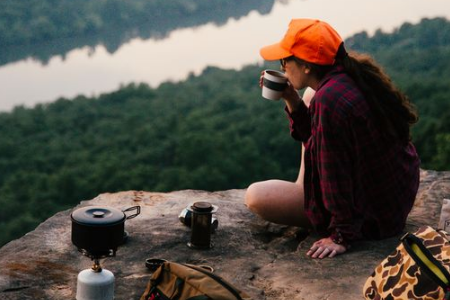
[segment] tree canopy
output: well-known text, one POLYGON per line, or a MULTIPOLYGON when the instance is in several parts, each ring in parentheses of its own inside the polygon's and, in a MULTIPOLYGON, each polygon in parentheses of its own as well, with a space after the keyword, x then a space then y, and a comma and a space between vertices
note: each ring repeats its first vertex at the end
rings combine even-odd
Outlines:
MULTIPOLYGON (((270 65, 250 65, 238 71, 208 67, 199 76, 193 75, 183 82, 167 82, 156 88, 137 83, 125 86, 114 92, 94 97, 79 96, 73 99, 59 98, 54 103, 37 105, 33 108, 16 107, 11 113, 0 113, 0 211, 1 245, 31 230, 46 218, 61 210, 69 209, 83 200, 91 199, 101 193, 125 190, 171 191, 183 189, 221 190, 247 187, 252 182, 272 178, 296 180, 300 159, 300 145, 290 137, 283 103, 264 100, 257 82, 261 70, 267 67, 278 68, 270 65)), ((345 42, 350 49, 371 53, 418 108, 420 120, 413 128, 413 139, 425 169, 448 170, 450 163, 450 45, 446 32, 450 32, 450 23, 443 19, 423 19, 418 25, 405 24, 390 34, 379 31, 372 37, 360 32, 345 42), (434 45, 428 39, 438 28, 442 35, 435 36, 434 45)))

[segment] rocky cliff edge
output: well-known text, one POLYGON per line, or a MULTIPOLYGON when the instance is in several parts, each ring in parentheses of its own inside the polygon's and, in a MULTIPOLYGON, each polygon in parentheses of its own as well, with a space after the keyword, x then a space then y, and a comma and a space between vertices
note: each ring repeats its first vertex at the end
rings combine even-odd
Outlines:
MULTIPOLYGON (((304 254, 318 237, 313 235, 304 237, 304 232, 296 228, 267 223, 248 211, 243 202, 245 190, 233 190, 214 192, 184 190, 170 193, 157 193, 141 191, 129 191, 110 194, 102 194, 91 200, 82 202, 72 210, 63 211, 50 218, 25 236, 6 245, 0 249, 0 299, 75 299, 76 292, 77 274, 93 264, 90 259, 81 255, 71 243, 71 212, 80 207, 90 205, 110 206, 122 209, 137 205, 143 207, 139 217, 125 221, 125 230, 130 234, 127 242, 118 249, 116 257, 104 259, 101 265, 115 274, 115 299, 139 299, 151 274, 145 267, 145 258, 156 257, 183 263, 204 264, 212 266, 217 273, 251 295, 255 300, 264 299, 299 299, 362 299, 362 286, 377 264, 398 245, 398 237, 380 241, 368 241, 355 244, 350 252, 332 259, 312 260, 304 254), (216 217, 219 221, 219 228, 212 238, 215 246, 209 250, 193 250, 185 246, 190 239, 190 230, 178 220, 178 215, 186 206, 197 201, 207 201, 219 207, 216 217)), ((409 217, 406 230, 413 231, 423 225, 437 226, 443 198, 450 196, 450 172, 422 171, 420 188, 414 208, 409 217)))

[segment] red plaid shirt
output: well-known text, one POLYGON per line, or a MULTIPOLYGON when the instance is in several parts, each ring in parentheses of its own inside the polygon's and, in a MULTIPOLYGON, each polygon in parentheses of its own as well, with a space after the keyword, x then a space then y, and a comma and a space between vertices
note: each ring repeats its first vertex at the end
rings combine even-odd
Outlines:
POLYGON ((305 143, 305 176, 304 180, 305 202, 305 210, 308 218, 318 232, 333 238, 341 237, 347 242, 363 238, 384 238, 401 233, 404 228, 407 216, 413 205, 419 185, 419 159, 413 144, 389 139, 376 127, 367 102, 353 80, 343 72, 342 67, 336 67, 321 81, 308 109, 303 103, 297 111, 290 114, 287 109, 292 137, 305 143))

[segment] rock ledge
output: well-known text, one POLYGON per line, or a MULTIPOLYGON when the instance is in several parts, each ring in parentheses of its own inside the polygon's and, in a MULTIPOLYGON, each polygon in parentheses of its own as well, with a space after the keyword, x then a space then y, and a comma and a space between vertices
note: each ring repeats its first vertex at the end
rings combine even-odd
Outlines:
MULTIPOLYGON (((206 264, 213 267, 217 273, 236 285, 256 299, 345 299, 350 300, 362 299, 362 286, 377 264, 397 246, 398 237, 376 242, 362 242, 355 244, 351 252, 333 259, 315 260, 306 257, 305 253, 317 237, 309 236, 303 240, 302 231, 296 228, 267 223, 250 213, 243 203, 244 190, 231 190, 211 193, 203 191, 185 190, 171 193, 157 193, 138 191, 129 191, 111 194, 103 194, 74 208, 90 205, 110 206, 122 209, 137 205, 143 208, 140 216, 126 221, 125 226, 130 235, 127 243, 119 248, 115 257, 102 260, 102 266, 115 274, 115 299, 139 299, 151 274, 145 267, 145 259, 150 257, 163 258, 183 263, 206 264), (214 248, 210 250, 193 250, 185 246, 190 237, 190 229, 181 224, 177 217, 183 208, 195 201, 207 201, 218 206, 219 228, 213 236, 214 248)), ((77 274, 92 265, 90 259, 81 255, 71 243, 71 209, 56 214, 27 235, 0 248, 0 298, 5 300, 14 299, 75 299, 77 274)), ((406 229, 412 231, 423 225, 437 226, 443 197, 450 197, 450 172, 422 171, 420 188, 415 207, 410 215, 406 229)))

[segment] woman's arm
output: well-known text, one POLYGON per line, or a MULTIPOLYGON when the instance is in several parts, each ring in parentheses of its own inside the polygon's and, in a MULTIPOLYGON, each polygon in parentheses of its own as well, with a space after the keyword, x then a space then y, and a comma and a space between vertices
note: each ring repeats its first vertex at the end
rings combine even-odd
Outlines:
POLYGON ((354 163, 357 158, 354 149, 352 120, 351 107, 346 100, 339 92, 332 93, 329 89, 327 93, 321 93, 316 97, 320 98, 320 102, 315 113, 316 128, 314 137, 315 153, 315 167, 318 173, 320 188, 320 195, 321 205, 325 211, 322 213, 331 216, 329 224, 324 224, 330 234, 329 238, 332 241, 340 240, 336 244, 340 244, 344 246, 353 240, 360 238, 362 221, 361 216, 357 214, 357 209, 355 206, 354 163))
POLYGON ((309 106, 315 92, 311 88, 307 88, 304 93, 302 98, 300 97, 297 91, 290 84, 283 94, 283 99, 285 100, 286 106, 285 110, 287 114, 290 124, 290 132, 292 137, 297 140, 301 141, 305 143, 309 138, 311 134, 311 118, 309 112, 309 106))

